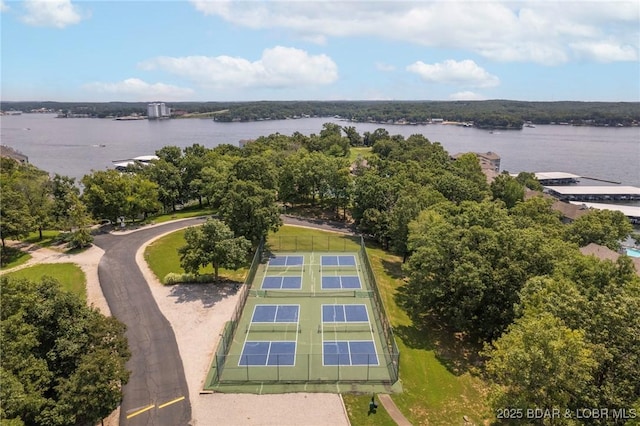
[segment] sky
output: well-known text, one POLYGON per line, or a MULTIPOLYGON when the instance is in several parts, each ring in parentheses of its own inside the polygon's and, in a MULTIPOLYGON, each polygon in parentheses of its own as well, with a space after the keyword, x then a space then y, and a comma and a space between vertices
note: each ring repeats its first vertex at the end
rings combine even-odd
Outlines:
POLYGON ((0 0, 1 50, 1 101, 166 101, 353 100, 466 100, 505 99, 529 101, 640 101, 640 0, 512 0, 384 1, 380 0, 310 1, 279 1, 169 0, 142 1, 0 0))

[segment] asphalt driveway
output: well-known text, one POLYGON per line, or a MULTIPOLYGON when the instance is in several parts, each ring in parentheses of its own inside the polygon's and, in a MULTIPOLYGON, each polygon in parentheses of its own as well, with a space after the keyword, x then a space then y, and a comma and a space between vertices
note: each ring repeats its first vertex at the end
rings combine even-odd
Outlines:
POLYGON ((163 233, 202 223, 204 218, 198 218, 164 224, 125 235, 102 234, 95 237, 94 243, 105 251, 97 269, 101 287, 113 315, 128 326, 126 334, 132 355, 126 367, 132 372, 128 384, 123 388, 124 394, 120 414, 120 425, 158 425, 175 426, 188 425, 191 420, 191 406, 182 362, 172 327, 160 311, 144 278, 135 260, 136 251, 148 240, 163 233))

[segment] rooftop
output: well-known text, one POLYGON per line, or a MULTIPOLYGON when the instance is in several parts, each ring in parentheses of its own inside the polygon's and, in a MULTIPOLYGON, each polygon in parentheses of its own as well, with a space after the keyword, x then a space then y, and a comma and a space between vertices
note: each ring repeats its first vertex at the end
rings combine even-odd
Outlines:
POLYGON ((640 188, 632 186, 612 186, 562 186, 544 187, 547 189, 562 195, 635 195, 640 196, 640 188))
POLYGON ((535 177, 539 180, 544 180, 567 179, 578 179, 582 177, 571 173, 561 172, 535 172, 535 177))
POLYGON ((615 204, 597 203, 574 201, 569 202, 574 205, 583 206, 594 209, 602 210, 621 211, 625 216, 632 217, 640 217, 640 206, 634 206, 615 204))

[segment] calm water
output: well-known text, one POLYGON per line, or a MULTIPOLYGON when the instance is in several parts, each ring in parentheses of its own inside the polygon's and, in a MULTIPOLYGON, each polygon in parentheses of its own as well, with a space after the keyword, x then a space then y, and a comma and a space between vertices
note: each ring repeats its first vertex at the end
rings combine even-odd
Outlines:
POLYGON ((626 185, 640 186, 640 128, 603 128, 560 126, 538 126, 517 131, 500 131, 492 133, 483 130, 446 125, 423 125, 411 126, 349 123, 328 118, 319 118, 241 123, 220 123, 207 119, 191 119, 156 121, 115 121, 107 119, 60 119, 48 114, 25 114, 17 116, 1 116, 0 121, 0 139, 3 144, 13 147, 28 156, 31 163, 47 171, 79 178, 93 170, 102 170, 111 167, 113 161, 151 154, 165 145, 188 146, 198 143, 211 148, 224 143, 237 145, 240 139, 250 139, 278 132, 288 136, 297 131, 307 135, 321 132, 323 123, 332 122, 342 125, 352 125, 362 134, 384 126, 392 135, 400 134, 406 137, 412 134, 422 134, 433 142, 440 142, 449 153, 473 151, 479 152, 494 151, 502 157, 501 168, 514 173, 522 171, 561 171, 621 182, 626 185))

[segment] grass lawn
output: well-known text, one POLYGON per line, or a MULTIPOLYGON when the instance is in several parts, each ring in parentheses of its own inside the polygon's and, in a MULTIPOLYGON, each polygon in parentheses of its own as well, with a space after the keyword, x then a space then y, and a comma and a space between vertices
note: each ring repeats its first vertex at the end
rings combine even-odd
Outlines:
POLYGON ((370 147, 351 147, 350 149, 350 153, 349 158, 350 162, 354 162, 358 157, 367 158, 371 152, 372 148, 370 147))
POLYGON ((62 289, 72 292, 79 296, 86 301, 86 278, 84 273, 79 266, 71 263, 56 263, 54 264, 39 264, 13 272, 6 274, 7 277, 26 278, 35 281, 40 281, 42 277, 47 276, 55 278, 61 285, 62 289))
MULTIPOLYGON (((404 393, 391 395, 393 400, 405 416, 414 424, 446 425, 463 423, 463 415, 476 424, 489 423, 493 418, 486 401, 487 386, 481 379, 469 373, 462 355, 466 348, 461 346, 447 333, 433 329, 417 328, 403 310, 395 303, 395 292, 402 284, 401 258, 374 247, 368 247, 368 251, 383 299, 400 351, 400 376, 404 393)), ((360 246, 347 237, 339 234, 306 228, 283 226, 278 232, 269 234, 268 242, 273 250, 286 249, 286 244, 297 244, 298 250, 311 250, 311 240, 316 248, 321 248, 325 241, 337 250, 357 251, 360 246), (295 237, 299 238, 297 243, 292 243, 295 237)), ((145 257, 156 276, 164 278, 169 272, 182 273, 176 248, 184 244, 184 231, 179 231, 161 238, 146 249, 145 257)), ((376 414, 367 415, 369 395, 344 395, 345 404, 352 424, 390 425, 394 424, 380 403, 376 414)), ((241 280, 247 270, 233 272, 234 279, 241 280)), ((221 275, 229 275, 228 270, 221 275)))
POLYGON ((11 247, 6 247, 2 249, 2 259, 0 269, 9 269, 23 264, 27 262, 32 256, 27 253, 22 251, 11 247))
POLYGON ((396 426, 397 425, 384 408, 379 400, 376 397, 376 403, 378 406, 376 413, 369 413, 369 403, 371 398, 370 394, 361 395, 349 394, 343 394, 343 398, 351 424, 360 426, 361 425, 396 426))
MULTIPOLYGON (((167 235, 155 241, 146 248, 144 256, 150 268, 161 282, 164 282, 164 277, 171 272, 181 274, 185 272, 180 265, 180 258, 177 249, 185 244, 184 235, 185 230, 180 230, 167 235)), ((248 269, 242 269, 235 271, 220 268, 219 273, 221 280, 243 282, 248 269)), ((210 265, 205 268, 201 268, 200 274, 213 274, 213 269, 210 265)))
POLYGON ((48 247, 52 245, 56 240, 56 239, 60 234, 60 230, 43 230, 43 237, 41 241, 40 239, 39 232, 31 232, 28 237, 22 241, 33 244, 36 244, 41 247, 48 247))
POLYGON ((157 216, 147 219, 147 222, 152 223, 161 223, 177 219, 189 218, 194 217, 209 215, 213 214, 214 210, 210 208, 200 208, 197 206, 192 207, 188 207, 184 209, 178 211, 157 216))

